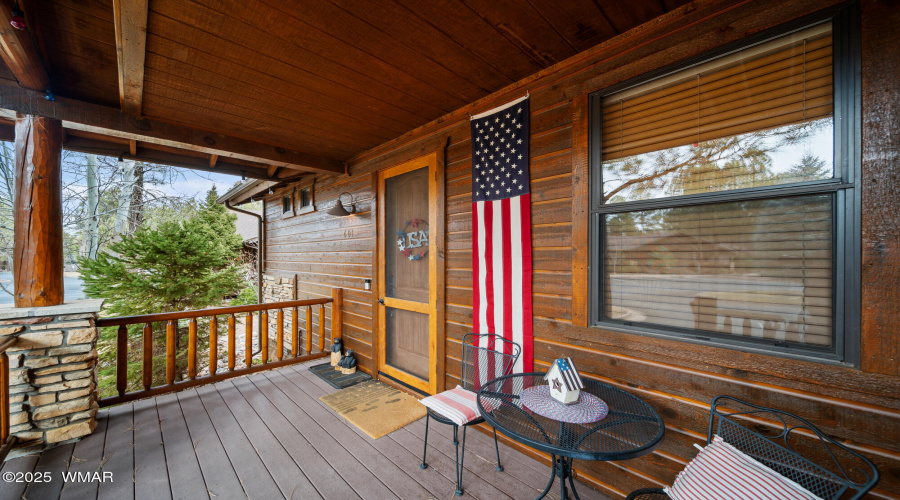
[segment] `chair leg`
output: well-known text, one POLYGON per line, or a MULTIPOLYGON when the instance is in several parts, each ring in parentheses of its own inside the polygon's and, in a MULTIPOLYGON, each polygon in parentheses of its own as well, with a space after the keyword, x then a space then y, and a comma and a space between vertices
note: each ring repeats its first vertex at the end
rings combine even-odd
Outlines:
POLYGON ((494 429, 493 432, 494 434, 495 448, 497 459, 497 465, 496 470, 502 472, 504 469, 500 461, 498 442, 497 438, 496 429, 494 429))
MULTIPOLYGON (((460 454, 459 445, 456 446, 457 488, 455 492, 456 496, 463 496, 463 490, 461 485, 463 470, 465 448, 466 428, 464 425, 463 429, 462 444, 462 454, 460 454)), ((454 426, 454 442, 457 442, 457 434, 458 426, 454 426)))
POLYGON ((427 469, 428 466, 426 462, 427 445, 428 433, 429 423, 430 417, 428 413, 426 413, 426 426, 423 453, 422 463, 420 465, 420 469, 427 469))

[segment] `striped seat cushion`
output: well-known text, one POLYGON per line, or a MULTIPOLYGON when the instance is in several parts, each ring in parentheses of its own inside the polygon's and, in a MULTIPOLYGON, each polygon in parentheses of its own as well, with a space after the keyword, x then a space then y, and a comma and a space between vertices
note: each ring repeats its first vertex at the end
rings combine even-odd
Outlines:
POLYGON ((705 447, 685 468, 677 477, 673 485, 664 489, 673 500, 707 500, 712 499, 735 500, 822 500, 807 490, 745 454, 718 436, 714 436, 713 442, 705 447))
POLYGON ((476 393, 457 386, 455 389, 450 390, 431 396, 425 398, 419 401, 428 408, 452 421, 458 425, 463 425, 476 419, 481 416, 476 403, 476 393))

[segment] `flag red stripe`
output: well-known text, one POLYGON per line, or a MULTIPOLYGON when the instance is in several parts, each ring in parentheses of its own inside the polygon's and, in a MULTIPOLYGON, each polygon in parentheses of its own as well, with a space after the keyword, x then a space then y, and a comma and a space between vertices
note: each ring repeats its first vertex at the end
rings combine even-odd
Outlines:
POLYGON ((512 301, 512 253, 509 245, 520 245, 522 242, 511 241, 511 229, 510 224, 519 222, 511 220, 510 205, 510 199, 501 199, 502 215, 502 240, 507 243, 504 247, 502 259, 503 263, 503 279, 502 288, 504 309, 502 331, 502 336, 508 340, 513 341, 512 323, 513 306, 512 301))
POLYGON ((485 255, 486 279, 485 281, 487 289, 482 291, 485 294, 484 301, 486 305, 486 315, 487 331, 477 333, 497 333, 494 323, 494 294, 495 290, 493 285, 494 281, 493 270, 493 244, 491 236, 493 229, 493 211, 494 207, 492 202, 485 202, 483 216, 485 235, 485 248, 480 250, 480 255, 485 255))
POLYGON ((532 304, 532 266, 530 193, 520 196, 520 220, 522 240, 522 266, 523 272, 522 283, 523 335, 521 359, 523 360, 522 369, 524 373, 533 372, 533 327, 532 304))
POLYGON ((478 203, 472 203, 472 209, 473 213, 472 246, 473 250, 472 254, 473 284, 473 316, 472 321, 473 333, 480 333, 479 328, 481 305, 481 292, 479 284, 480 274, 480 264, 479 231, 479 224, 480 216, 478 203))

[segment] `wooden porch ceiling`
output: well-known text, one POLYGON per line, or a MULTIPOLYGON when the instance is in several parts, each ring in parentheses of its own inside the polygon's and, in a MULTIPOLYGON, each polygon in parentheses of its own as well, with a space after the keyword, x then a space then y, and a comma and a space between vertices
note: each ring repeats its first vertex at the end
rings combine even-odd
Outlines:
MULTIPOLYGON (((82 111, 75 103, 115 108, 150 121, 183 126, 201 135, 205 132, 298 153, 291 159, 248 154, 241 158, 267 170, 267 163, 301 171, 339 171, 341 162, 680 6, 687 0, 581 0, 555 1, 390 0, 363 2, 348 0, 86 0, 19 0, 43 61, 32 62, 46 69, 53 93, 70 101, 54 108, 58 118, 97 127, 93 112, 82 111)), ((0 79, 23 82, 18 64, 11 64, 7 53, 0 79)), ((30 97, 12 96, 0 100, 0 108, 23 111, 13 100, 33 101, 30 97)), ((219 146, 188 143, 192 150, 208 157, 219 146)), ((112 136, 118 123, 113 120, 92 131, 112 136)), ((156 135, 144 142, 160 144, 167 138, 156 135)), ((0 86, 0 97, 11 94, 9 87, 0 86)), ((240 151, 222 149, 225 157, 240 151)))

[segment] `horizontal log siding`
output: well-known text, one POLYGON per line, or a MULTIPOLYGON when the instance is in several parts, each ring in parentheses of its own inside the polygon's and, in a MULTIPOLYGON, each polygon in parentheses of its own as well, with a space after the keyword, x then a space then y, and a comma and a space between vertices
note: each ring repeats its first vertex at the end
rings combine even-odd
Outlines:
MULTIPOLYGON (((461 337, 472 329, 471 158, 467 114, 479 112, 530 92, 532 100, 531 173, 534 263, 533 294, 536 368, 544 370, 555 357, 570 356, 587 375, 632 391, 651 403, 665 419, 668 433, 661 447, 650 456, 616 463, 579 462, 576 467, 613 498, 647 485, 669 484, 695 452, 691 445, 705 440, 709 402, 715 395, 726 394, 798 413, 872 458, 883 473, 875 497, 900 498, 900 378, 897 362, 864 363, 863 370, 780 358, 573 325, 572 247, 586 242, 573 241, 573 215, 582 187, 573 176, 574 141, 573 117, 587 111, 573 109, 573 103, 586 103, 585 94, 815 11, 826 2, 764 0, 751 2, 697 2, 647 24, 360 156, 351 165, 350 176, 319 176, 316 181, 317 212, 280 221, 280 198, 277 193, 267 204, 268 274, 299 277, 299 298, 329 296, 331 286, 345 287, 344 343, 359 353, 363 370, 373 371, 372 294, 362 290, 363 280, 372 276, 373 224, 371 213, 373 172, 425 153, 436 144, 446 144, 446 319, 446 388, 458 382, 461 337), (336 219, 324 213, 343 190, 352 192, 359 215, 336 219)), ((864 306, 862 324, 877 323, 880 327, 863 333, 867 346, 897 346, 896 320, 897 301, 885 300, 894 286, 884 282, 897 272, 870 273, 877 280, 862 282, 867 304, 876 302, 878 319, 867 319, 875 312, 864 306)), ((882 32, 863 32, 863 43, 897 35, 883 18, 887 9, 863 2, 863 25, 882 32)), ((897 105, 866 94, 887 118, 893 109, 892 128, 897 129, 897 105)), ((880 213, 899 213, 897 197, 880 196, 880 213)), ((883 152, 871 152, 878 162, 864 160, 863 168, 890 169, 883 152)), ((897 95, 897 75, 880 76, 878 81, 894 87, 882 96, 897 95)), ((876 127, 880 117, 864 117, 864 127, 876 127)), ((882 238, 896 243, 896 231, 882 238)), ((864 88, 869 64, 863 63, 864 88)), ((880 355, 864 351, 863 358, 880 355)), ((863 214, 867 212, 864 186, 863 214)))

